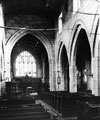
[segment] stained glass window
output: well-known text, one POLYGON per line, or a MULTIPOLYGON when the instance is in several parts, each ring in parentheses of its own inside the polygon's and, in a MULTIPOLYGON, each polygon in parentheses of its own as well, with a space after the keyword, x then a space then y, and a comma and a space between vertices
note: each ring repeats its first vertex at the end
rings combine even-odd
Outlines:
POLYGON ((26 76, 27 75, 32 77, 36 77, 36 62, 34 58, 31 54, 32 53, 26 52, 28 51, 24 51, 20 53, 17 57, 15 63, 15 69, 16 71, 15 76, 20 77, 26 76))

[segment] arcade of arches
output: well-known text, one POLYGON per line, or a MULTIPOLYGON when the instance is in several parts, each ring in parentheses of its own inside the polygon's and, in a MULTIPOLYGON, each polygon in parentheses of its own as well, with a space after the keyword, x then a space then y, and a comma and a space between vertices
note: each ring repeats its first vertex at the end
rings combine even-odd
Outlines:
MULTIPOLYGON (((73 96, 79 100, 73 102, 79 101, 81 105, 80 99, 84 96, 97 97, 99 98, 96 102, 100 103, 99 101, 100 92, 100 14, 100 9, 98 0, 51 0, 21 0, 21 2, 18 0, 10 0, 9 2, 6 0, 1 0, 0 3, 0 99, 4 95, 21 94, 25 94, 29 92, 28 90, 29 88, 32 93, 43 94, 41 99, 45 98, 52 107, 59 112, 62 112, 60 107, 57 107, 59 102, 63 101, 63 103, 59 104, 64 106, 66 104, 67 95, 72 95, 68 99, 73 96), (56 106, 51 104, 55 102, 56 106)), ((85 100, 91 103, 87 97, 85 100)), ((65 112, 68 107, 65 106, 65 112)))
MULTIPOLYGON (((94 13, 97 15, 92 23, 93 17, 88 15, 88 20, 85 14, 79 14, 75 13, 71 16, 76 16, 74 20, 69 14, 71 12, 66 10, 71 6, 74 11, 74 6, 77 11, 77 7, 83 10, 82 12, 85 13, 85 9, 80 8, 86 4, 82 0, 77 0, 79 4, 80 6, 75 6, 74 4, 69 2, 63 3, 63 1, 58 3, 54 2, 54 5, 58 5, 57 9, 54 9, 52 3, 48 3, 49 7, 47 12, 47 6, 43 3, 46 8, 42 10, 40 15, 38 10, 36 10, 34 2, 31 1, 30 5, 25 4, 21 6, 19 2, 16 0, 16 2, 11 2, 12 6, 16 5, 16 8, 9 6, 8 5, 6 0, 0 3, 0 14, 5 15, 0 17, 0 26, 8 26, 0 29, 1 36, 0 39, 1 40, 0 45, 0 72, 1 70, 0 79, 1 79, 0 86, 0 96, 6 92, 6 82, 10 82, 14 79, 19 81, 26 76, 33 79, 38 79, 42 82, 48 84, 50 91, 58 91, 79 92, 84 92, 89 91, 96 96, 100 95, 99 59, 99 40, 100 40, 98 32, 100 28, 99 27, 99 21, 98 10, 99 12, 98 2, 95 1, 91 2, 88 0, 87 7, 93 4, 94 5, 93 10, 86 9, 88 13, 92 13, 92 11, 96 11, 98 13, 94 13), (60 15, 62 15, 63 20, 59 22, 60 15), (25 6, 31 10, 22 11, 26 7, 25 6), (50 15, 51 11, 56 11, 52 14, 52 18, 50 15), (35 7, 33 8, 30 7, 31 3, 35 7), (30 12, 34 10, 33 14, 30 12), (67 5, 67 9, 64 7, 67 5), (58 30, 60 25, 60 31, 58 30), (52 29, 56 27, 58 29, 52 29), (17 9, 19 6, 20 10, 17 9), (12 12, 15 11, 15 14, 12 12), (61 3, 61 9, 60 5, 61 3)), ((42 5, 38 4, 37 9, 42 9, 42 5)))

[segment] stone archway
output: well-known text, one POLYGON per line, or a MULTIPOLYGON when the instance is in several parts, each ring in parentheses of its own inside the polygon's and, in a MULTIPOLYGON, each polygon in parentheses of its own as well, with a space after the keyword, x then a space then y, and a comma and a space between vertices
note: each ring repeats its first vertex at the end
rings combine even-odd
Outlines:
POLYGON ((91 52, 90 47, 86 33, 84 29, 81 29, 77 38, 76 46, 75 51, 75 61, 76 59, 75 63, 77 72, 76 78, 77 76, 77 91, 82 91, 91 90, 91 81, 90 83, 91 79, 91 75, 92 77, 91 72, 91 52))
POLYGON ((30 34, 37 38, 37 39, 41 41, 41 42, 44 46, 47 52, 49 65, 49 78, 50 90, 53 90, 54 89, 53 82, 54 82, 53 79, 54 75, 53 70, 53 65, 54 67, 53 63, 54 65, 53 58, 52 52, 53 54, 52 50, 52 46, 48 39, 42 34, 44 33, 31 31, 24 30, 20 30, 18 31, 7 41, 6 46, 6 52, 7 50, 6 57, 6 72, 7 70, 6 77, 9 77, 7 78, 11 79, 11 72, 10 74, 11 70, 10 72, 11 68, 11 53, 13 48, 17 41, 23 37, 24 36, 28 34, 30 34))
POLYGON ((81 27, 79 27, 77 31, 74 39, 72 51, 71 56, 71 60, 70 75, 70 85, 71 89, 70 90, 71 92, 84 91, 91 90, 91 78, 93 77, 91 73, 91 50, 89 42, 87 33, 86 33, 85 29, 84 29, 81 27))
POLYGON ((69 91, 69 66, 67 54, 65 46, 63 45, 60 57, 60 61, 61 73, 62 81, 64 81, 64 90, 69 91))
POLYGON ((69 91, 69 66, 67 53, 65 45, 61 42, 59 47, 58 54, 57 66, 58 66, 57 70, 58 74, 57 77, 60 76, 60 81, 56 81, 58 82, 56 83, 61 82, 60 85, 59 89, 62 90, 69 91))

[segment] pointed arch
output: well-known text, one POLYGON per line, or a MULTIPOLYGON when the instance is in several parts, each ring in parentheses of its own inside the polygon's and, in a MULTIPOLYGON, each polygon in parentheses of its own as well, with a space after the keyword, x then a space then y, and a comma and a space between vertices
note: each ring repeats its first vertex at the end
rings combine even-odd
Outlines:
MULTIPOLYGON (((69 51, 70 58, 69 59, 70 65, 71 65, 73 61, 72 60, 73 53, 75 45, 77 38, 78 35, 81 29, 84 29, 86 32, 88 38, 89 38, 88 31, 86 26, 82 20, 79 19, 74 23, 72 28, 73 28, 71 33, 70 36, 70 42, 69 46, 70 52, 69 51)), ((90 44, 90 43, 89 42, 89 44, 90 44)))
POLYGON ((46 50, 48 58, 49 68, 49 77, 50 89, 54 89, 54 87, 53 83, 54 85, 53 81, 54 83, 53 79, 54 75, 53 70, 54 65, 52 64, 54 64, 53 57, 53 53, 52 44, 50 42, 45 36, 42 32, 33 31, 25 30, 20 30, 18 31, 10 37, 10 38, 6 43, 6 48, 5 48, 7 52, 6 55, 6 66, 7 76, 10 80, 11 76, 10 74, 11 70, 11 53, 15 44, 16 44, 18 40, 19 40, 23 37, 28 34, 30 34, 37 38, 43 45, 46 50))
MULTIPOLYGON (((64 42, 60 42, 57 56, 57 71, 58 73, 56 74, 59 74, 61 78, 61 80, 60 87, 57 87, 61 90, 64 90, 69 91, 69 65, 67 52, 66 47, 63 43, 64 42)), ((58 78, 58 75, 57 76, 58 78)))
POLYGON ((12 35, 8 41, 7 40, 6 45, 11 55, 11 52, 14 46, 19 39, 28 34, 31 34, 32 35, 42 42, 42 43, 46 49, 48 54, 50 58, 49 59, 53 58, 52 57, 52 50, 51 52, 52 48, 51 50, 52 46, 51 43, 49 41, 43 34, 44 33, 39 32, 25 30, 21 30, 17 31, 14 35, 12 35))
POLYGON ((73 67, 72 69, 76 71, 73 71, 73 77, 74 75, 73 81, 77 83, 74 84, 78 85, 76 87, 77 90, 82 91, 87 90, 91 90, 91 82, 90 84, 91 80, 91 49, 88 36, 85 29, 80 26, 77 31, 73 44, 73 46, 71 54, 71 66, 73 67))

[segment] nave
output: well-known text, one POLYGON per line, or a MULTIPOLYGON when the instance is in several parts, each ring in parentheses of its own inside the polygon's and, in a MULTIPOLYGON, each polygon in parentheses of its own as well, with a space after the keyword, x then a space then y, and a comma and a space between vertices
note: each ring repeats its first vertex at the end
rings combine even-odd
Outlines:
POLYGON ((8 0, 0 0, 0 120, 53 120, 100 120, 100 6, 98 0, 8 0))
POLYGON ((42 91, 37 95, 32 94, 34 93, 30 93, 18 94, 19 93, 13 94, 9 94, 5 95, 0 98, 0 120, 100 120, 100 98, 99 96, 97 97, 88 93, 89 94, 83 93, 68 93, 64 91, 59 91, 53 92, 55 91, 50 92, 42 91))
POLYGON ((60 117, 62 119, 67 120, 71 120, 69 119, 74 120, 100 120, 100 98, 99 96, 95 96, 90 93, 76 92, 78 93, 71 93, 64 91, 54 91, 50 92, 42 92, 41 95, 41 99, 46 103, 51 106, 51 109, 52 107, 55 112, 56 110, 56 112, 60 117))
MULTIPOLYGON (((35 97, 28 94, 23 94, 25 95, 16 95, 10 96, 12 95, 4 96, 0 99, 0 120, 50 120, 51 118, 51 117, 50 113, 46 112, 46 110, 43 105, 40 104, 40 102, 37 102, 39 101, 35 99, 35 97)), ((54 120, 56 119, 51 119, 54 120)))

